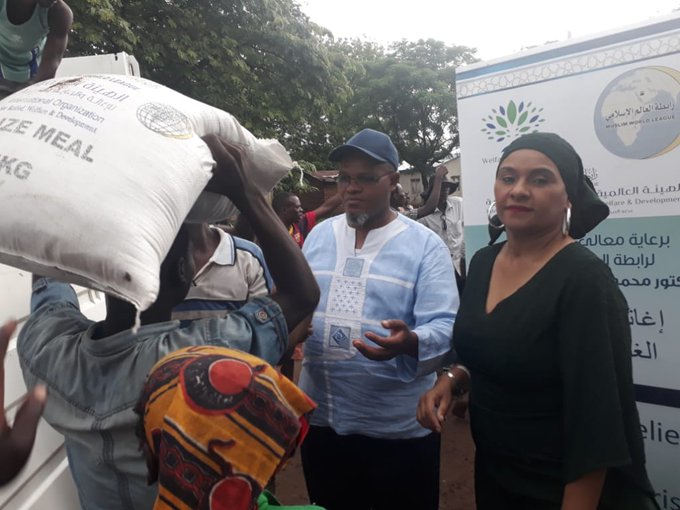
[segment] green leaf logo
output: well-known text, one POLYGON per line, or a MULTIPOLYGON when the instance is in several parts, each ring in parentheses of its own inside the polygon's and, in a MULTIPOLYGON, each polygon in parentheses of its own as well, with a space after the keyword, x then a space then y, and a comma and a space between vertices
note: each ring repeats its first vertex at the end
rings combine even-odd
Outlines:
POLYGON ((484 126, 481 131, 485 133, 490 141, 495 139, 498 142, 509 141, 529 132, 534 132, 538 131, 540 126, 545 120, 541 115, 543 108, 539 108, 530 102, 526 103, 522 101, 517 104, 514 100, 510 100, 507 105, 501 105, 491 110, 492 114, 481 119, 484 126))

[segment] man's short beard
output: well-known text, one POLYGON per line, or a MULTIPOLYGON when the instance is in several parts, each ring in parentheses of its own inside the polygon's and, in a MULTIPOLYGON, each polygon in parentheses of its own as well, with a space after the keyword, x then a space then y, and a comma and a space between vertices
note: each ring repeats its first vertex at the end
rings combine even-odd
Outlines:
POLYGON ((349 226, 353 228, 362 228, 368 223, 371 218, 370 214, 363 212, 365 213, 352 214, 354 213, 346 213, 346 219, 349 226))

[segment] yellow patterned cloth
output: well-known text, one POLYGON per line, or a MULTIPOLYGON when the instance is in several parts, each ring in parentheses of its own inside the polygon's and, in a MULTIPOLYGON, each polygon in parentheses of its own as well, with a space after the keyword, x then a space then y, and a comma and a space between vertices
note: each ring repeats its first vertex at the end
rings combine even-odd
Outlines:
POLYGON ((262 360, 240 351, 212 346, 201 346, 182 349, 165 357, 154 366, 148 378, 137 410, 143 417, 144 439, 152 457, 152 466, 158 469, 159 494, 153 510, 256 510, 258 497, 270 479, 303 440, 308 430, 308 416, 316 406, 296 385, 262 360))

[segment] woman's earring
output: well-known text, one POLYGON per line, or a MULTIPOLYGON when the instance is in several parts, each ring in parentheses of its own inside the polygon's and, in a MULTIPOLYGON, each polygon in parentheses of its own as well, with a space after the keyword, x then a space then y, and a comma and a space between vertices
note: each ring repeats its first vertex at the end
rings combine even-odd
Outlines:
POLYGON ((569 233, 570 228, 571 224, 571 207, 568 207, 566 210, 562 226, 562 232, 563 236, 567 236, 569 233))
POLYGON ((500 220, 497 214, 496 207, 496 203, 495 201, 490 204, 487 213, 488 223, 490 227, 495 229, 500 230, 504 229, 504 224, 500 220))

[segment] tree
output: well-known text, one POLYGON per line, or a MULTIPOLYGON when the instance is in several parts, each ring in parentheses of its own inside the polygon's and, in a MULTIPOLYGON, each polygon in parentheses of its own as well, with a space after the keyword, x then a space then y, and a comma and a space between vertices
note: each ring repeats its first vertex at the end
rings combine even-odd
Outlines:
POLYGON ((323 132, 324 120, 352 91, 343 72, 352 63, 331 44, 332 36, 328 31, 310 22, 293 0, 68 0, 76 18, 69 53, 76 55, 125 51, 136 55, 144 76, 189 96, 234 114, 243 125, 259 136, 279 138, 297 159, 307 154, 306 147, 323 132))
POLYGON ((436 164, 449 157, 458 143, 458 129, 455 84, 455 68, 461 64, 475 62, 474 50, 463 46, 448 46, 443 42, 430 39, 415 42, 403 41, 395 43, 380 53, 375 47, 367 48, 360 42, 356 54, 362 59, 364 72, 354 77, 353 85, 354 94, 343 108, 342 125, 353 126, 352 132, 362 127, 370 127, 388 133, 396 145, 402 159, 421 172, 423 182, 436 164))
POLYGON ((74 19, 67 52, 67 56, 76 56, 119 52, 124 51, 132 53, 138 41, 138 36, 133 31, 128 21, 121 16, 121 0, 68 0, 69 7, 73 10, 74 19))
POLYGON ((449 46, 436 40, 402 41, 386 47, 357 40, 335 40, 330 32, 310 21, 294 0, 68 0, 75 18, 69 51, 72 56, 125 51, 134 55, 140 63, 142 75, 180 92, 233 114, 257 136, 278 138, 296 160, 309 162, 320 168, 326 167, 328 151, 362 127, 374 127, 390 134, 405 161, 426 175, 435 163, 446 158, 457 144, 457 115, 455 99, 455 67, 474 60, 474 50, 461 46, 449 46))

